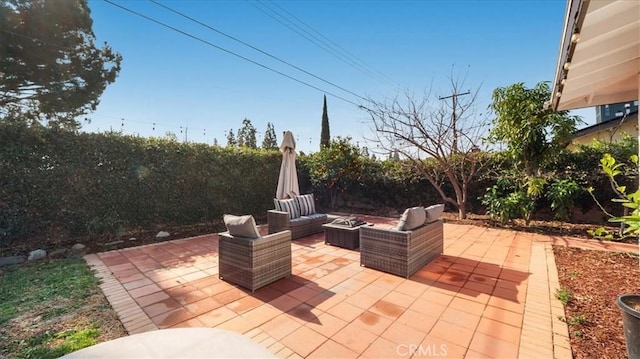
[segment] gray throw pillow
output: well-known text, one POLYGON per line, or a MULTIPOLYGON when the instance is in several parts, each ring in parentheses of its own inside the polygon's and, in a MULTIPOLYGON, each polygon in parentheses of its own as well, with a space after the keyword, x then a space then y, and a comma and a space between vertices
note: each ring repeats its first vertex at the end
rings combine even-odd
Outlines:
POLYGON ((425 211, 424 207, 417 207, 407 208, 401 217, 395 229, 403 231, 406 231, 414 229, 424 225, 426 217, 425 211))
POLYGON ((235 236, 256 239, 260 237, 259 231, 252 215, 237 216, 228 214, 223 215, 223 220, 228 231, 230 235, 235 236))
POLYGON ((425 210, 426 214, 426 218, 425 223, 431 223, 436 221, 441 218, 442 215, 444 210, 444 204, 437 204, 427 207, 425 210))

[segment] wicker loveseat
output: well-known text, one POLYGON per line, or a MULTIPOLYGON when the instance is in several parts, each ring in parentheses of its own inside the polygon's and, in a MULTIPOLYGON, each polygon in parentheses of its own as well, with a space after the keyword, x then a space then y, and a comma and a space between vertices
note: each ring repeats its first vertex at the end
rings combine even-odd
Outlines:
POLYGON ((360 227, 360 265, 408 278, 438 256, 443 253, 443 219, 437 219, 410 230, 400 230, 396 228, 385 228, 365 226, 360 227))
MULTIPOLYGON (((238 226, 227 225, 228 231, 218 234, 219 278, 254 291, 277 280, 291 275, 292 262, 291 247, 291 232, 287 230, 264 236, 260 236, 252 216, 249 224, 243 228, 249 228, 249 232, 238 235, 231 232, 238 232, 238 226)), ((250 216, 236 217, 236 224, 239 220, 250 216)))
POLYGON ((268 230, 270 234, 285 230, 291 230, 291 239, 297 239, 324 231, 322 225, 335 218, 335 216, 329 216, 323 213, 316 213, 313 195, 307 194, 288 199, 280 200, 274 198, 275 210, 268 210, 267 216, 268 230))

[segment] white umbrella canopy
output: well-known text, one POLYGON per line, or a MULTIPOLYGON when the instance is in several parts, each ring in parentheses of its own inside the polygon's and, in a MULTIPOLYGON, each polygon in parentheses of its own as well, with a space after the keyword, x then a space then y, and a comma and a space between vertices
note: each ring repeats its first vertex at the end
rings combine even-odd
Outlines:
POLYGON ((299 186, 295 161, 296 159, 295 145, 295 140, 292 133, 289 131, 285 131, 280 149, 283 153, 283 157, 278 181, 277 190, 275 196, 278 199, 290 198, 299 194, 299 186))

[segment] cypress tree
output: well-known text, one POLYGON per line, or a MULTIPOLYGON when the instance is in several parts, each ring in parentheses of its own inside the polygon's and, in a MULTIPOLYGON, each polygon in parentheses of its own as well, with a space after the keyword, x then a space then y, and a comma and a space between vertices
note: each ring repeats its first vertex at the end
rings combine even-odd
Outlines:
POLYGON ((270 121, 267 124, 267 129, 264 136, 262 144, 262 148, 265 149, 278 149, 277 139, 273 125, 270 121))
POLYGON ((327 108, 326 95, 324 95, 323 111, 322 118, 321 132, 320 145, 320 149, 324 148, 328 148, 330 145, 330 137, 329 120, 327 112, 327 108))

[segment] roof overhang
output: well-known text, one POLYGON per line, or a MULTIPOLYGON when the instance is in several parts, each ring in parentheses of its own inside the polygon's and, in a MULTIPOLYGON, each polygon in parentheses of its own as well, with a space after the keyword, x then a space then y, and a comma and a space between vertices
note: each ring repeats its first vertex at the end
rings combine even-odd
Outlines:
POLYGON ((640 69, 640 0, 568 0, 564 27, 550 103, 553 110, 567 110, 628 101, 637 100, 640 69))

